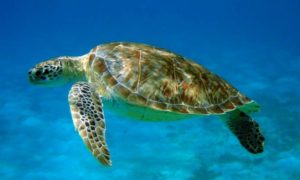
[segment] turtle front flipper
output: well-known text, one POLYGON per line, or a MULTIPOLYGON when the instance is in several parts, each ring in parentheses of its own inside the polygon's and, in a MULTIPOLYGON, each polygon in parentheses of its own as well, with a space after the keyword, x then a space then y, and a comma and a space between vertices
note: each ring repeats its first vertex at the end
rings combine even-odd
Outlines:
POLYGON ((69 103, 74 125, 77 131, 78 130, 81 137, 88 148, 92 153, 96 159, 100 161, 104 165, 111 166, 110 154, 107 147, 105 140, 105 124, 104 115, 102 109, 102 103, 100 97, 96 94, 91 86, 86 82, 79 82, 74 84, 71 89, 69 93, 69 103))
POLYGON ((264 152, 263 151, 264 145, 264 141, 265 139, 260 130, 258 123, 245 113, 237 109, 237 110, 234 111, 229 113, 226 118, 226 123, 229 128, 238 139, 239 140, 241 145, 247 149, 250 152, 255 154, 264 152))

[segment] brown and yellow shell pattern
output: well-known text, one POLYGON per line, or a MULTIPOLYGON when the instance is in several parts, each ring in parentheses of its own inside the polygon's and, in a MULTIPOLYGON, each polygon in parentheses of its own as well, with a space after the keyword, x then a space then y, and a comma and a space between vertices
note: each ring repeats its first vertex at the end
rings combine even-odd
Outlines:
POLYGON ((109 93, 122 99, 131 104, 153 108, 153 109, 180 113, 197 114, 222 114, 226 112, 231 111, 243 105, 254 102, 239 92, 224 80, 206 69, 200 65, 181 56, 163 49, 156 48, 148 45, 132 43, 111 43, 98 46, 92 50, 88 55, 87 68, 93 71, 93 75, 89 77, 89 81, 96 82, 100 81, 109 93))

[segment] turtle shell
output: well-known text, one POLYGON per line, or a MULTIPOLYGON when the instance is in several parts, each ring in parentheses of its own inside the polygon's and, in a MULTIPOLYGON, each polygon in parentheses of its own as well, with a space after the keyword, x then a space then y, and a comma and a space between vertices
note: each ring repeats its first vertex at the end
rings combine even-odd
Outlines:
POLYGON ((226 112, 231 111, 246 104, 254 102, 240 93, 233 87, 223 79, 198 64, 179 55, 166 50, 142 44, 130 43, 111 43, 98 46, 89 52, 87 65, 96 76, 91 77, 89 81, 95 81, 97 79, 107 87, 112 95, 120 98, 131 104, 149 107, 158 110, 192 114, 222 114, 226 112))

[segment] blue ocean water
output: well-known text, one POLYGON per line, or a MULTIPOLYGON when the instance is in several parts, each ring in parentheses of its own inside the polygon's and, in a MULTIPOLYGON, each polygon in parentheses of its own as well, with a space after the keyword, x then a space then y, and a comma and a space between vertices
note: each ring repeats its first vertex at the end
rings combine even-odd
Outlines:
POLYGON ((161 1, 157 0, 131 1, 94 1, 65 0, 37 1, 31 0, 23 1, 12 0, 0 2, 0 80, 1 84, 0 109, 0 179, 7 179, 173 179, 300 179, 300 132, 299 128, 300 104, 300 1, 286 0, 269 1, 265 0, 240 1, 236 0, 188 1, 161 1), (96 45, 113 41, 125 41, 146 43, 171 50, 194 60, 223 77, 240 90, 261 104, 262 110, 253 117, 259 122, 266 138, 264 153, 259 155, 250 154, 242 148, 237 140, 217 117, 212 116, 173 122, 160 122, 152 123, 127 119, 106 110, 107 140, 114 166, 108 169, 100 165, 91 155, 74 129, 66 96, 72 84, 61 87, 49 88, 31 86, 27 80, 27 72, 34 64, 50 58, 65 55, 75 56, 85 54, 96 45))

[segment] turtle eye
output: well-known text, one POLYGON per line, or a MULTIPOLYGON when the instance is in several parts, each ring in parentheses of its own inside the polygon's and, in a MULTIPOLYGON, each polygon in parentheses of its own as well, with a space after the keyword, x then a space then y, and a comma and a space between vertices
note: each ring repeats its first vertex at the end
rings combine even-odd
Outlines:
POLYGON ((44 75, 45 75, 49 74, 49 70, 47 69, 44 70, 44 75))
POLYGON ((42 72, 41 70, 37 70, 35 74, 37 75, 35 76, 39 76, 43 73, 42 72))

